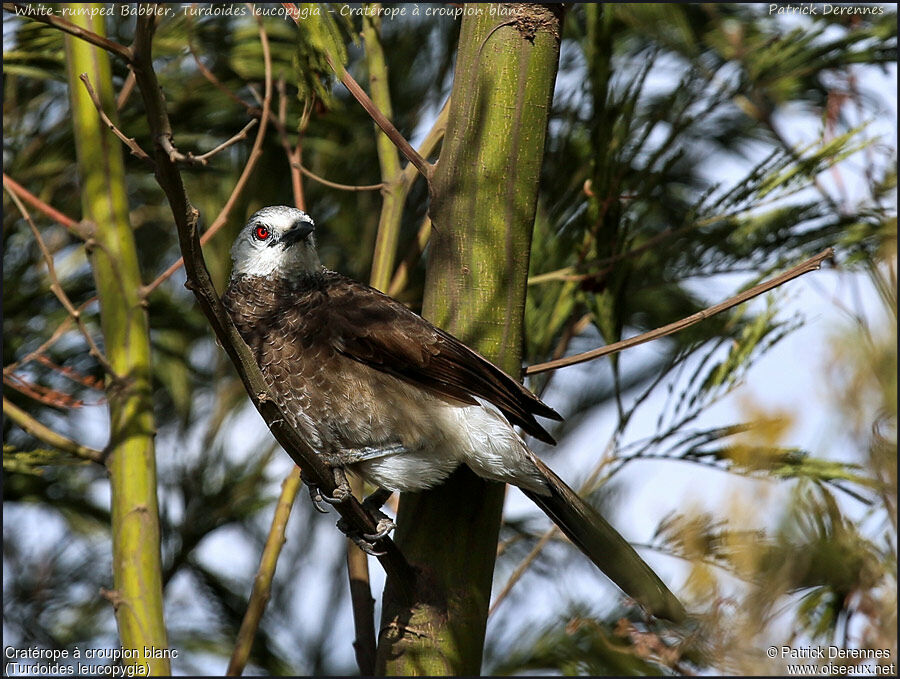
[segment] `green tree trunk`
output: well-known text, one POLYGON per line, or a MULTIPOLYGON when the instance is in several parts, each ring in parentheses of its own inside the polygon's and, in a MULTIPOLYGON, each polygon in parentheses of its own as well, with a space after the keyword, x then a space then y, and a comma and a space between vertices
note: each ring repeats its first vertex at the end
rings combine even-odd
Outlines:
MULTIPOLYGON (((431 216, 433 224, 423 315, 454 334, 514 376, 521 373, 522 328, 531 237, 548 119, 558 62, 561 18, 556 8, 535 4, 468 5, 479 13, 463 17, 447 131, 433 181, 431 216)), ((378 660, 378 671, 390 675, 471 675, 480 673, 487 615, 504 493, 503 485, 482 480, 463 467, 438 489, 401 496, 396 539, 405 556, 420 570, 418 601, 410 607, 401 606, 392 594, 390 579, 386 585, 378 660)))
MULTIPOLYGON (((122 648, 136 649, 138 657, 124 660, 125 664, 140 666, 152 676, 170 673, 169 659, 144 656, 146 649, 161 651, 168 648, 163 616, 158 508, 148 320, 141 295, 141 281, 135 244, 129 216, 122 145, 102 122, 79 76, 86 72, 108 115, 115 116, 115 100, 108 54, 84 42, 66 35, 67 64, 84 220, 89 223, 91 237, 87 244, 99 297, 106 358, 116 376, 107 377, 110 430, 107 463, 111 486, 114 591, 107 595, 115 608, 122 648)), ((106 35, 102 16, 89 17, 83 4, 73 4, 71 21, 95 33, 106 35)))

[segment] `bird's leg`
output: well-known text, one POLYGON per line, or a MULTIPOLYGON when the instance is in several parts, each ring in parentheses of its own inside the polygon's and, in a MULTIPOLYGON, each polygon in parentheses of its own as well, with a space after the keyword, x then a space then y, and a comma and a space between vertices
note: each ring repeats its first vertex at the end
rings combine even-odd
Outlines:
POLYGON ((396 526, 395 522, 382 512, 381 508, 393 492, 380 487, 366 497, 362 504, 363 508, 372 514, 377 519, 376 532, 372 534, 363 534, 363 537, 368 540, 375 541, 387 536, 396 526))
POLYGON ((391 495, 392 491, 380 487, 362 502, 363 508, 377 519, 375 533, 361 533, 352 529, 342 519, 337 522, 338 528, 361 549, 368 554, 375 556, 380 556, 384 553, 376 551, 374 547, 375 542, 389 535, 396 525, 390 518, 380 510, 386 500, 391 495))
POLYGON ((333 496, 323 496, 322 499, 327 503, 335 505, 343 502, 352 495, 351 489, 343 466, 332 466, 332 472, 334 477, 335 487, 333 496))
POLYGON ((385 488, 379 487, 364 499, 362 503, 363 507, 374 514, 375 513, 380 513, 381 508, 392 494, 392 491, 385 488))

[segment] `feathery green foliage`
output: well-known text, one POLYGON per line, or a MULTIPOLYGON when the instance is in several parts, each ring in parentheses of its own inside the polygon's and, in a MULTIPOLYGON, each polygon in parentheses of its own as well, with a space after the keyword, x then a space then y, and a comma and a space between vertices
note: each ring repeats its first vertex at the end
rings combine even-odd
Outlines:
MULTIPOLYGON (((896 234, 896 158, 892 140, 876 137, 887 97, 867 77, 879 71, 896 80, 896 12, 787 18, 767 14, 767 4, 573 4, 565 19, 530 258, 524 326, 524 363, 593 348, 681 318, 832 245, 843 268, 869 274, 896 326, 896 281, 882 263, 896 257, 882 249, 896 234)), ((725 313, 632 353, 535 377, 528 382, 568 417, 552 431, 562 448, 603 412, 613 423, 593 431, 588 453, 566 477, 611 511, 616 495, 679 468, 697 476, 698 494, 712 494, 724 479, 747 484, 755 501, 696 507, 658 501, 670 512, 642 554, 669 570, 664 575, 698 617, 685 629, 647 623, 634 608, 581 571, 572 546, 552 539, 489 619, 484 671, 610 673, 784 671, 759 656, 782 621, 798 630, 795 640, 896 648, 896 401, 894 332, 866 322, 833 341, 835 357, 824 367, 836 398, 834 433, 800 445, 786 432, 795 414, 747 402, 739 418, 704 416, 736 393, 770 350, 810 319, 782 311, 788 291, 725 313), (850 620, 862 630, 858 638, 842 637, 850 620)), ((208 674, 225 668, 288 460, 271 443, 177 273, 148 297, 166 610, 190 611, 167 621, 178 672, 208 674)), ((111 586, 108 480, 99 465, 58 465, 35 440, 7 421, 4 438, 4 616, 10 644, 118 647, 113 611, 96 593, 111 586)), ((106 443, 104 394, 94 386, 102 373, 72 323, 34 357, 66 321, 31 233, 4 197, 4 395, 33 417, 72 439, 101 449, 106 443)), ((372 121, 332 76, 325 54, 367 83, 361 17, 324 13, 298 27, 276 16, 260 17, 270 41, 274 81, 283 80, 286 142, 301 145, 303 167, 335 183, 367 186, 381 181, 372 121)), ((153 54, 179 150, 199 154, 227 140, 259 113, 264 69, 256 19, 250 16, 193 15, 176 6, 158 25, 153 54)), ((303 499, 297 504, 248 672, 344 674, 354 672, 343 548, 330 516, 320 519, 303 499)), ((4 22, 4 172, 63 214, 81 215, 62 33, 9 11, 4 22)), ((460 21, 398 4, 409 11, 381 25, 394 125, 416 145, 451 91, 460 21)), ((303 176, 306 209, 317 218, 321 255, 326 266, 368 281, 383 199, 378 191, 341 191, 303 176)), ((171 219, 152 174, 135 156, 125 156, 128 206, 143 283, 150 283, 179 256, 171 219)), ((277 130, 271 124, 257 165, 222 231, 204 249, 215 279, 225 287, 230 239, 253 209, 291 201, 290 169, 277 130)), ((101 319, 85 248, 61 226, 34 212, 64 288, 97 338, 101 319)), ((225 204, 246 161, 255 131, 202 165, 183 168, 188 190, 208 226, 225 204)), ((426 261, 414 245, 428 205, 422 181, 412 185, 398 224, 396 262, 411 256, 408 283, 397 297, 420 310, 426 261)), ((502 529, 493 595, 539 540, 544 520, 512 512, 502 529)), ((147 150, 152 142, 139 98, 133 93, 119 101, 119 126, 147 150)), ((115 13, 106 23, 109 38, 130 45, 135 21, 115 13)), ((125 90, 129 69, 112 59, 115 90, 125 90)))

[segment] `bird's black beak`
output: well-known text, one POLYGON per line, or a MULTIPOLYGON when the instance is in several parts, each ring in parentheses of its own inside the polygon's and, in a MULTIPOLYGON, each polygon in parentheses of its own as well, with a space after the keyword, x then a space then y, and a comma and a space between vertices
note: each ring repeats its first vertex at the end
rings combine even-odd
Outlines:
POLYGON ((306 221, 295 222, 294 226, 283 234, 279 242, 283 244, 285 248, 289 247, 301 241, 306 240, 309 235, 314 232, 314 226, 312 222, 306 221))

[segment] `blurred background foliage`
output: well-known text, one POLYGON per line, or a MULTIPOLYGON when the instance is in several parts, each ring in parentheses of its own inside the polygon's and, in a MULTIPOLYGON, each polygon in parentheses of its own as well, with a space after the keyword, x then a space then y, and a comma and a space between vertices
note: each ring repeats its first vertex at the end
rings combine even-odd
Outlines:
MULTIPOLYGON (((679 629, 646 620, 557 540, 539 541, 548 525, 535 515, 512 512, 503 529, 485 671, 497 673, 545 671, 585 674, 784 671, 760 652, 769 644, 816 643, 896 650, 896 140, 874 136, 871 122, 894 113, 867 73, 896 79, 896 15, 889 5, 877 13, 786 18, 769 14, 765 4, 578 4, 568 7, 543 172, 526 313, 528 364, 575 353, 675 321, 832 245, 839 265, 878 290, 882 313, 877 319, 848 308, 849 325, 823 341, 834 356, 818 369, 835 415, 820 451, 786 445, 789 423, 816 400, 775 412, 763 402, 744 402, 742 420, 708 423, 701 415, 739 387, 760 357, 806 321, 802 314, 783 314, 784 294, 735 309, 659 342, 636 361, 618 357, 539 376, 530 383, 568 418, 553 431, 563 449, 598 411, 613 413, 612 426, 592 433, 593 448, 574 464, 583 489, 611 512, 627 488, 618 472, 638 460, 645 477, 673 473, 670 460, 747 479, 754 490, 712 509, 670 505, 645 553, 663 553, 666 578, 697 616, 679 629), (526 558, 528 587, 500 590, 526 558), (578 574, 565 596, 535 593, 559 587, 560 572, 578 574)), ((177 273, 150 295, 167 622, 178 674, 221 672, 232 648, 288 459, 272 443, 177 273)), ((53 647, 117 646, 111 606, 97 592, 110 585, 108 489, 102 467, 67 464, 7 420, 4 424, 4 643, 53 647)), ((100 373, 79 333, 61 327, 67 316, 53 295, 33 236, 4 194, 4 396, 43 423, 80 442, 103 448, 106 424, 100 373)), ((381 183, 372 121, 322 65, 321 32, 342 37, 351 74, 368 83, 360 18, 333 14, 317 28, 264 16, 287 140, 313 174, 349 186, 381 183)), ((193 16, 176 4, 174 16, 160 21, 155 42, 156 65, 180 151, 202 153, 233 135, 260 112, 263 72, 258 26, 251 16, 193 16)), ((355 672, 342 538, 302 500, 295 509, 248 673, 340 674, 355 672)), ((80 207, 61 33, 7 12, 4 23, 4 172, 50 205, 78 220, 80 207)), ((395 125, 416 145, 424 137, 450 91, 459 20, 412 14, 412 4, 405 15, 382 23, 395 125)), ((339 190, 303 175, 304 207, 317 219, 322 260, 329 267, 367 281, 382 200, 378 190, 339 190)), ((260 160, 223 231, 205 249, 220 290, 228 279, 230 239, 255 208, 292 201, 290 169, 278 132, 270 125, 260 160)), ((151 282, 179 256, 169 209, 147 168, 128 155, 129 195, 144 281, 151 282)), ((67 293, 99 335, 92 277, 82 246, 42 215, 37 219, 67 293)), ((249 140, 216 155, 207 167, 184 168, 188 192, 208 225, 225 204, 247 159, 249 140)), ((397 259, 412 264, 400 299, 418 310, 425 276, 416 238, 428 207, 424 182, 417 181, 405 205, 397 259)), ((145 116, 122 63, 113 61, 122 129, 149 149, 145 116)), ((129 45, 135 20, 115 15, 106 24, 111 38, 129 45)))

